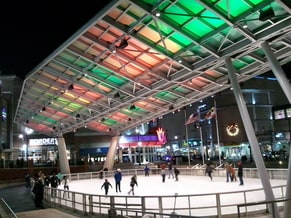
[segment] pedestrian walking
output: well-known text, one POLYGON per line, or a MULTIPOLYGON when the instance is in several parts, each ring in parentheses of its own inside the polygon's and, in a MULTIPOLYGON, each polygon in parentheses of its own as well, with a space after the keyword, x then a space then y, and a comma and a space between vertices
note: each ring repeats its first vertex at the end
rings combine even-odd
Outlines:
POLYGON ((119 190, 120 193, 121 191, 121 186, 122 174, 120 169, 117 169, 114 175, 115 182, 116 192, 117 194, 119 190))
POLYGON ((51 197, 56 197, 57 193, 57 190, 56 190, 58 186, 58 179, 56 175, 55 174, 54 172, 50 177, 51 193, 51 197))
POLYGON ((31 178, 29 174, 27 173, 25 176, 26 189, 31 189, 31 178))
POLYGON ((101 191, 104 186, 105 191, 105 195, 108 195, 109 187, 113 188, 112 187, 112 186, 110 182, 106 179, 105 180, 102 186, 101 187, 101 191))
POLYGON ((40 208, 42 207, 42 203, 44 190, 44 186, 41 179, 40 179, 38 175, 36 175, 34 181, 34 185, 32 191, 34 194, 34 200, 36 208, 40 208))
POLYGON ((130 185, 131 189, 129 190, 128 194, 132 193, 132 195, 136 195, 134 193, 134 187, 135 185, 138 186, 137 179, 136 175, 135 175, 131 177, 130 185))

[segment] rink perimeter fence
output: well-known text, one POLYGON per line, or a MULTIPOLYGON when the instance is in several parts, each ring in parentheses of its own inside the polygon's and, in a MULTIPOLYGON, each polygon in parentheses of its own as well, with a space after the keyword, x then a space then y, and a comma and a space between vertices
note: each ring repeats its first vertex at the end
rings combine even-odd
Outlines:
MULTIPOLYGON (((133 196, 129 195, 119 196, 108 196, 69 191, 65 191, 62 189, 56 189, 56 197, 51 196, 52 187, 45 187, 44 194, 44 203, 51 207, 68 210, 86 215, 95 215, 106 214, 110 217, 143 217, 146 213, 154 217, 219 217, 232 217, 229 215, 234 215, 234 217, 247 217, 255 214, 266 213, 268 209, 263 188, 219 193, 196 194, 186 195, 148 196, 133 196), (207 199, 207 205, 199 202, 206 202, 202 199, 207 199), (69 192, 70 198, 66 197, 69 192), (183 204, 178 202, 184 202, 183 204)), ((273 191, 277 207, 282 208, 285 202, 286 184, 279 186, 272 186, 273 191)), ((87 172, 89 173, 67 174, 70 181, 91 180, 100 178, 100 172, 87 172)), ((178 168, 180 171, 180 175, 189 176, 205 176, 205 169, 202 165, 190 168, 178 168)), ((266 169, 270 179, 287 180, 288 169, 266 169)), ((123 176, 144 175, 144 169, 122 169, 123 176)), ((244 168, 244 178, 259 178, 257 169, 251 168, 244 168)), ((225 176, 225 170, 221 168, 217 168, 213 173, 214 176, 225 176)), ((108 178, 113 177, 116 171, 103 171, 104 178, 108 178)), ((151 169, 151 174, 160 174, 160 168, 151 169)))

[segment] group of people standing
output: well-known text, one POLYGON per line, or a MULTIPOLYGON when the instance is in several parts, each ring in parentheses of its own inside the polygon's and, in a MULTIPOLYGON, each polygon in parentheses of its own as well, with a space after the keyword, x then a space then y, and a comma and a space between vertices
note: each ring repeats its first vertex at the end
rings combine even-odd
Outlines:
MULTIPOLYGON (((173 169, 172 163, 168 162, 168 179, 172 178, 174 179, 175 177, 175 181, 176 181, 180 180, 178 178, 178 174, 179 176, 180 172, 175 166, 173 169)), ((162 164, 164 165, 161 165, 161 172, 162 180, 163 184, 165 182, 166 174, 166 168, 167 168, 166 164, 162 164)))
MULTIPOLYGON (((224 165, 226 172, 226 182, 234 182, 232 181, 236 182, 237 180, 236 173, 235 169, 232 164, 230 164, 227 162, 226 161, 224 165)), ((240 184, 238 185, 244 185, 243 176, 243 170, 242 163, 240 160, 237 164, 237 173, 239 180, 240 184)))
MULTIPOLYGON (((237 180, 236 173, 235 169, 232 164, 230 164, 227 162, 225 162, 224 165, 224 167, 226 171, 226 182, 236 182, 237 180)), ((239 180, 240 184, 238 185, 244 185, 243 176, 243 170, 242 163, 240 160, 237 164, 238 168, 237 173, 239 180)), ((208 175, 212 182, 213 179, 212 174, 214 170, 216 170, 212 165, 211 163, 207 163, 206 166, 205 170, 205 174, 209 174, 208 175)))
POLYGON ((54 172, 49 175, 45 175, 40 171, 39 173, 35 174, 33 180, 31 180, 31 178, 29 174, 25 175, 26 188, 31 190, 32 194, 33 193, 35 205, 38 209, 42 207, 42 203, 44 191, 44 187, 49 185, 52 189, 51 190, 51 197, 56 197, 57 195, 57 190, 56 190, 61 183, 64 185, 64 189, 63 198, 65 198, 65 194, 67 193, 67 197, 69 198, 69 185, 68 178, 67 176, 63 176, 60 172, 57 174, 54 172))

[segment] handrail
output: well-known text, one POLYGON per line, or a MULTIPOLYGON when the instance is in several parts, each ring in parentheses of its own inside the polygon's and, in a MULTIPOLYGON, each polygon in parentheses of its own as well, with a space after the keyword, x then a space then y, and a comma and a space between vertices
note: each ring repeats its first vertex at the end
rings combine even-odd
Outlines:
POLYGON ((17 218, 16 214, 14 212, 2 197, 1 196, 0 203, 0 217, 2 217, 17 218))
MULTIPOLYGON (((232 215, 237 213, 237 203, 222 201, 228 196, 235 194, 240 194, 242 197, 243 204, 250 203, 252 196, 257 195, 258 192, 264 192, 263 188, 233 192, 214 193, 172 196, 109 196, 88 194, 77 192, 67 191, 71 198, 62 198, 64 195, 64 190, 60 189, 57 189, 57 197, 52 199, 50 195, 51 191, 51 187, 45 187, 45 194, 44 199, 51 207, 66 207, 84 214, 104 214, 113 208, 117 210, 123 209, 128 211, 132 210, 139 211, 143 214, 148 212, 157 213, 167 213, 172 212, 173 208, 163 204, 163 202, 174 202, 175 198, 187 199, 187 203, 185 205, 175 208, 175 210, 179 215, 192 216, 192 214, 198 215, 206 210, 209 212, 209 216, 215 215, 220 218, 223 215, 228 215, 230 210, 232 215), (197 205, 197 203, 201 197, 208 197, 213 199, 214 203, 210 205, 197 205), (229 210, 226 212, 225 208, 229 210)), ((71 181, 77 180, 92 179, 99 178, 99 172, 91 172, 87 173, 71 174, 67 175, 71 181)), ((204 169, 202 168, 197 169, 187 168, 179 168, 182 175, 197 175, 199 176, 204 175, 204 169)), ((141 168, 139 169, 123 169, 123 176, 130 176, 134 174, 143 176, 144 172, 141 168)), ((277 200, 284 198, 284 194, 286 189, 286 185, 282 185, 280 186, 273 186, 272 189, 277 191, 278 195, 276 196, 277 200)), ((214 173, 219 176, 224 176, 225 169, 217 169, 214 173)), ((115 171, 104 171, 104 177, 113 177, 115 171)), ((270 175, 283 174, 283 172, 273 173, 270 175)), ((250 171, 249 175, 257 175, 252 171, 250 171)), ((156 169, 156 174, 160 174, 159 169, 156 169)), ((245 169, 247 173, 249 169, 245 169)), ((264 200, 264 194, 262 194, 263 198, 264 200)))
POLYGON ((242 212, 243 213, 247 216, 248 214, 247 207, 252 206, 262 205, 262 204, 266 205, 266 212, 268 212, 268 208, 274 208, 274 204, 290 201, 291 201, 291 199, 277 199, 279 200, 267 201, 251 202, 250 203, 238 204, 237 207, 237 212, 238 218, 240 218, 241 217, 241 211, 240 208, 244 207, 246 208, 245 212, 242 212), (268 207, 268 204, 271 204, 271 207, 268 207))

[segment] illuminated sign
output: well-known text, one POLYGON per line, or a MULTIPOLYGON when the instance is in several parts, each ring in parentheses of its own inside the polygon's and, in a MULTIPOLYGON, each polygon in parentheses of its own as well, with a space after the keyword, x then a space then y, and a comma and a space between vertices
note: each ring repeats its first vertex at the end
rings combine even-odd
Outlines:
POLYGON ((58 145, 58 143, 57 138, 41 138, 39 139, 31 139, 29 140, 29 144, 30 146, 37 145, 58 145))
POLYGON ((275 120, 279 119, 283 119, 287 117, 285 117, 285 113, 284 109, 280 109, 282 110, 278 110, 274 111, 275 120))
POLYGON ((158 128, 156 131, 159 143, 160 142, 161 143, 165 143, 166 141, 166 137, 165 132, 162 128, 158 128))
POLYGON ((2 107, 1 112, 1 118, 4 122, 7 118, 7 111, 6 107, 2 107))

